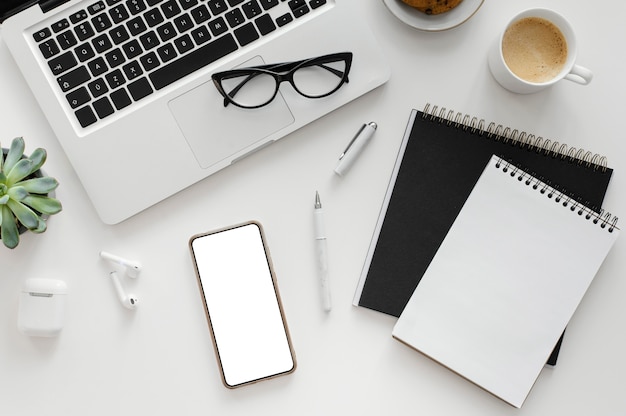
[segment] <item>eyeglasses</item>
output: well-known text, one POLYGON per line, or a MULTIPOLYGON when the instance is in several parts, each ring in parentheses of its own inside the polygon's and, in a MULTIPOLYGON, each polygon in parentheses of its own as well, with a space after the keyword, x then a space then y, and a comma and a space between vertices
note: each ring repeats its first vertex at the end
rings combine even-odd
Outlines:
POLYGON ((212 79, 219 92, 224 98, 224 107, 230 104, 247 109, 258 108, 269 104, 275 97, 282 82, 288 81, 297 92, 306 98, 320 98, 328 96, 335 92, 345 83, 349 82, 348 76, 352 61, 352 52, 344 52, 317 57, 299 61, 266 65, 244 68, 240 68, 213 74, 212 79))

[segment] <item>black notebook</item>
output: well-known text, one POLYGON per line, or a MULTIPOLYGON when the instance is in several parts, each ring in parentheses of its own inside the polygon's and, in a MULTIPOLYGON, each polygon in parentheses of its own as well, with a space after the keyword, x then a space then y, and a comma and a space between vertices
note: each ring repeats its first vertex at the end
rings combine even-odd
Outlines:
MULTIPOLYGON (((353 304, 399 317, 488 162, 493 154, 522 166, 534 176, 595 211, 600 211, 612 173, 604 157, 551 140, 492 123, 487 123, 474 117, 427 105, 423 112, 412 110, 410 117, 383 203, 354 298, 353 304)), ((555 365, 562 337, 547 364, 555 365)))

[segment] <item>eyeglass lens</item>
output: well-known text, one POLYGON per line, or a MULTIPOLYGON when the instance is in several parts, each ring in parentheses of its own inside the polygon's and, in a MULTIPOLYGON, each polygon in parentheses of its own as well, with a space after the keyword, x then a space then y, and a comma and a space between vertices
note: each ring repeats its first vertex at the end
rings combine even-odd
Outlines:
MULTIPOLYGON (((224 92, 230 96, 232 101, 243 107, 256 107, 266 104, 273 99, 278 89, 278 80, 271 74, 252 71, 238 76, 222 79, 222 85, 224 92)), ((316 98, 324 96, 334 91, 344 82, 344 76, 346 69, 346 62, 341 60, 330 62, 301 66, 293 72, 293 85, 299 93, 310 98, 316 98)))

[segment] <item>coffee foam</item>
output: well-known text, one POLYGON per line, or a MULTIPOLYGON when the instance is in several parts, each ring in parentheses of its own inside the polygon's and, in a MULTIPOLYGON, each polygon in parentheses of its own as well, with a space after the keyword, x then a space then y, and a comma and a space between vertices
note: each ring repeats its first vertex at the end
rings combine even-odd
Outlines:
POLYGON ((566 39, 558 27, 546 19, 535 17, 527 17, 514 22, 505 32, 502 42, 502 51, 505 62, 511 71, 519 77, 527 81, 537 83, 547 82, 555 78, 562 70, 567 59, 568 49, 566 39))

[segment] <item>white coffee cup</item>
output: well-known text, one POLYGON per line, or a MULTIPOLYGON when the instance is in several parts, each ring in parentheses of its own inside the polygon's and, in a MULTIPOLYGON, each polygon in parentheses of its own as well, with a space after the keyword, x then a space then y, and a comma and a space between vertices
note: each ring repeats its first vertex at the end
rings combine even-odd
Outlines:
MULTIPOLYGON (((575 63, 577 55, 577 47, 575 35, 571 26, 563 16, 551 10, 538 8, 534 8, 521 12, 509 21, 505 29, 499 36, 489 51, 488 58, 489 67, 495 79, 505 88, 513 92, 524 94, 533 93, 544 89, 554 84, 562 79, 566 79, 582 85, 588 84, 591 80, 593 75, 590 70, 575 63), (511 51, 503 52, 503 42, 508 29, 517 24, 516 28, 520 26, 520 21, 523 21, 521 25, 530 25, 538 21, 526 18, 535 18, 544 19, 553 24, 560 32, 566 43, 564 62, 559 72, 548 78, 539 80, 530 76, 523 77, 516 74, 522 74, 519 67, 516 63, 515 71, 508 65, 505 56, 509 57, 509 53, 515 54, 511 51)), ((533 59, 529 59, 528 64, 533 63, 533 59)), ((513 66, 512 57, 510 59, 513 66)))

